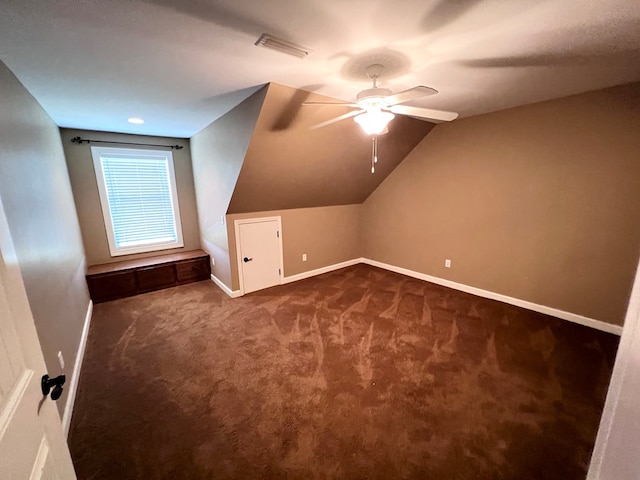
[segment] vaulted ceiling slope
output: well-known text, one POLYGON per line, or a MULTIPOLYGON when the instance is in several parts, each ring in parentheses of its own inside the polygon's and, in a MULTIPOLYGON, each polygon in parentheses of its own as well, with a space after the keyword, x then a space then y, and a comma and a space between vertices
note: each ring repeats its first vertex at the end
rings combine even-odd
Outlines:
POLYGON ((354 204, 363 202, 434 126, 434 124, 398 115, 389 125, 389 133, 379 137, 379 150, 375 173, 371 173, 371 159, 372 141, 351 118, 320 128, 312 128, 320 123, 349 111, 346 107, 323 106, 302 106, 304 101, 337 101, 310 92, 271 83, 254 130, 228 209, 228 213, 239 213, 298 208, 354 204))

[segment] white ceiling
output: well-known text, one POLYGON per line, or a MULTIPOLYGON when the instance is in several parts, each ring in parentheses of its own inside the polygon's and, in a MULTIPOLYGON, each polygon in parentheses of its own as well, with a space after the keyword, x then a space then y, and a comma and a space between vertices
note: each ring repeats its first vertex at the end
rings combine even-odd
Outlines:
POLYGON ((609 86, 640 80, 640 0, 190 0, 0 0, 0 57, 60 126, 142 134, 190 137, 254 92, 261 85, 271 81, 350 101, 369 84, 354 73, 367 64, 379 61, 395 64, 393 78, 383 78, 381 85, 397 91, 421 84, 436 88, 440 93, 413 104, 425 107, 457 111, 464 117, 609 86), (253 45, 263 31, 308 47, 314 51, 302 60, 253 45), (147 121, 143 126, 129 125, 126 119, 138 115, 147 121))

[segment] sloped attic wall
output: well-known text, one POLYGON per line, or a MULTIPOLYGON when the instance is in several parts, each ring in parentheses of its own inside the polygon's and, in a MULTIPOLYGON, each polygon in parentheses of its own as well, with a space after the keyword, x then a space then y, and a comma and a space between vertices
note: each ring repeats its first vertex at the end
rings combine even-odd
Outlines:
POLYGON ((198 212, 198 218, 202 248, 209 253, 214 262, 213 269, 214 275, 229 287, 231 286, 231 273, 228 242, 225 217, 230 200, 268 88, 264 87, 190 139, 195 190, 198 212))
POLYGON ((353 120, 346 120, 318 129, 311 129, 314 125, 352 110, 343 107, 323 106, 300 106, 303 101, 321 101, 336 102, 335 99, 271 83, 245 157, 227 213, 242 213, 286 209, 340 205, 361 204, 435 125, 399 115, 389 126, 389 133, 379 138, 379 161, 374 175, 370 173, 371 141, 353 120))
POLYGON ((213 272, 215 276, 231 289, 238 289, 238 275, 233 246, 228 245, 233 238, 233 221, 236 214, 254 214, 261 217, 266 212, 278 212, 286 221, 282 228, 294 233, 285 244, 285 276, 354 258, 353 246, 359 233, 359 206, 382 181, 432 128, 433 124, 403 117, 396 118, 390 127, 390 133, 380 138, 379 160, 375 175, 370 173, 371 142, 353 121, 345 121, 314 131, 310 127, 346 112, 342 107, 302 107, 304 100, 336 102, 333 99, 271 83, 190 139, 202 247, 214 258, 213 272), (299 237, 317 239, 314 243, 294 241, 296 231, 309 232, 311 228, 316 234, 299 237), (322 241, 329 227, 340 248, 330 248, 322 241), (310 261, 301 266, 298 260, 301 249, 310 255, 310 261), (228 212, 230 224, 225 227, 225 216, 228 212), (322 222, 309 222, 308 218, 322 219, 322 222))

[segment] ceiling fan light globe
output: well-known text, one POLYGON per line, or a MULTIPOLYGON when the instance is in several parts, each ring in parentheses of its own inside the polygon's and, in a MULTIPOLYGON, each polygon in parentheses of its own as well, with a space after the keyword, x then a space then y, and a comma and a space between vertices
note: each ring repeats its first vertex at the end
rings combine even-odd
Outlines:
POLYGON ((396 116, 392 113, 378 110, 376 111, 369 111, 356 116, 354 119, 361 127, 367 135, 379 135, 386 129, 388 124, 396 116))

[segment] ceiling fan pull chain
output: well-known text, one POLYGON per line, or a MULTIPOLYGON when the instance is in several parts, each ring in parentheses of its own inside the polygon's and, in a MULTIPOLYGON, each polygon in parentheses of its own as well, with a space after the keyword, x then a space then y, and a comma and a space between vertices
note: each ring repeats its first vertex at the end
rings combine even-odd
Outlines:
POLYGON ((376 136, 374 136, 374 163, 377 163, 378 161, 378 137, 376 136))
POLYGON ((371 169, 371 173, 375 173, 375 163, 377 163, 377 136, 372 136, 372 158, 371 169))

